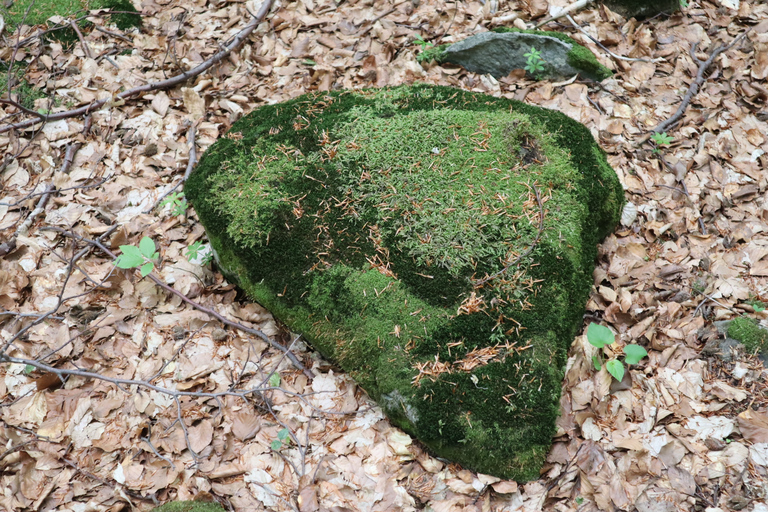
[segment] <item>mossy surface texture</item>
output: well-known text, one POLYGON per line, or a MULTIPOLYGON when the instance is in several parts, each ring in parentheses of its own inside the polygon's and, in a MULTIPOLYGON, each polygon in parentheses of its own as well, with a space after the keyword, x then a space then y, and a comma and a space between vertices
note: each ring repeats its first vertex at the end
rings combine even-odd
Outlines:
POLYGON ((142 18, 137 14, 129 14, 137 11, 129 0, 17 0, 9 7, 0 6, 0 12, 4 17, 11 31, 19 24, 33 25, 44 24, 52 16, 57 15, 66 17, 78 14, 86 14, 86 11, 96 9, 108 9, 121 13, 110 15, 110 20, 121 29, 140 26, 142 18))
POLYGON ((510 27, 500 27, 493 30, 493 32, 500 33, 525 33, 553 37, 573 46, 568 55, 568 61, 570 65, 577 69, 581 69, 600 80, 607 78, 613 75, 612 71, 599 63, 596 57, 590 50, 583 46, 567 35, 562 33, 549 31, 526 30, 510 27))
POLYGON ((207 231, 222 270, 296 332, 302 333, 322 354, 349 372, 383 408, 391 420, 434 452, 477 471, 522 481, 537 478, 553 435, 568 347, 580 327, 598 243, 616 224, 624 201, 620 183, 586 128, 562 114, 513 101, 442 87, 420 85, 306 95, 285 103, 262 107, 241 119, 207 151, 184 188, 207 231))
POLYGON ((747 317, 740 316, 736 318, 729 324, 727 333, 729 337, 733 338, 743 343, 747 352, 752 353, 758 353, 762 355, 768 355, 768 330, 760 326, 757 321, 747 317))
POLYGON ((154 508, 151 512, 225 512, 225 510, 220 504, 211 502, 185 501, 176 501, 167 503, 159 507, 154 508))

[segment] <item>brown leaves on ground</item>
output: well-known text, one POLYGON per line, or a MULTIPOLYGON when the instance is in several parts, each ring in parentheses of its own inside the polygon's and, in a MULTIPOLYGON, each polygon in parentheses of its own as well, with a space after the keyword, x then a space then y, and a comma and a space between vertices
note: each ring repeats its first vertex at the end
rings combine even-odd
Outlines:
MULTIPOLYGON (((750 300, 768 301, 768 158, 768 88, 768 4, 755 0, 702 0, 670 18, 628 21, 599 6, 574 14, 576 20, 615 54, 660 62, 614 60, 570 25, 552 26, 588 46, 618 74, 600 84, 531 82, 519 71, 499 80, 451 67, 417 63, 416 36, 436 44, 458 40, 505 18, 519 26, 553 7, 542 1, 467 3, 304 0, 276 5, 245 46, 195 82, 92 112, 89 133, 80 117, 0 135, 0 147, 7 158, 1 172, 0 229, 6 238, 24 221, 48 183, 58 187, 43 215, 0 262, 0 335, 4 344, 37 316, 55 306, 60 292, 68 299, 56 313, 15 341, 10 356, 43 360, 59 368, 79 368, 115 378, 149 380, 156 386, 200 392, 270 388, 247 399, 172 398, 158 391, 72 376, 62 382, 50 374, 14 363, 0 367, 0 437, 6 450, 0 457, 0 508, 7 510, 148 510, 153 502, 209 495, 237 510, 438 510, 677 510, 768 509, 768 393, 765 368, 747 353, 727 362, 713 353, 700 354, 704 340, 716 338, 709 324, 740 312, 765 320, 750 300), (221 326, 132 271, 116 270, 104 253, 43 227, 63 228, 93 239, 119 224, 108 245, 112 250, 151 236, 160 252, 156 275, 203 305, 274 337, 284 335, 266 310, 240 301, 237 291, 220 276, 186 257, 188 246, 205 238, 193 212, 172 217, 167 206, 145 214, 183 175, 189 150, 188 123, 197 123, 196 142, 202 152, 239 117, 259 105, 286 100, 308 91, 403 84, 417 80, 489 93, 559 110, 587 125, 607 153, 638 213, 634 221, 603 243, 588 311, 619 333, 615 353, 630 341, 648 347, 649 357, 631 368, 621 385, 591 365, 595 350, 581 335, 573 345, 565 380, 559 431, 540 480, 520 485, 473 473, 431 457, 388 421, 354 384, 298 342, 292 348, 316 375, 311 381, 262 340, 221 326), (699 66, 715 46, 728 43, 749 28, 747 39, 718 58, 666 148, 634 143, 674 112, 699 66), (59 172, 69 142, 82 143, 69 173, 59 172), (71 258, 85 249, 65 284, 71 258)), ((63 110, 186 70, 214 54, 259 9, 256 2, 182 4, 175 0, 145 0, 136 4, 145 13, 143 30, 126 33, 127 41, 98 31, 84 32, 94 60, 80 46, 36 41, 18 50, 16 61, 32 62, 25 79, 56 100, 38 99, 35 108, 63 110)), ((0 55, 6 61, 14 48, 5 46, 0 55)))

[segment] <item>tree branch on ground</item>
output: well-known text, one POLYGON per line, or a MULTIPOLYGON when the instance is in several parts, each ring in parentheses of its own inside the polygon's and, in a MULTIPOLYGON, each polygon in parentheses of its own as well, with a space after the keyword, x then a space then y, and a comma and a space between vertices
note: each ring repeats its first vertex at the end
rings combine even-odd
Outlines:
MULTIPOLYGON (((693 98, 698 92, 700 87, 706 79, 705 73, 719 55, 733 47, 743 39, 752 29, 748 29, 726 45, 718 45, 712 52, 707 60, 702 62, 695 58, 699 66, 695 79, 691 84, 676 112, 668 119, 660 123, 647 134, 637 141, 637 145, 645 143, 654 134, 666 132, 678 122, 682 117, 693 98)), ((694 43, 694 48, 697 43, 694 43)))
POLYGON ((0 127, 0 134, 16 129, 28 128, 41 122, 45 123, 87 114, 105 107, 122 103, 126 99, 143 94, 147 92, 172 88, 201 74, 223 60, 233 51, 243 44, 249 35, 257 28, 272 6, 273 0, 264 0, 259 10, 245 27, 220 51, 207 60, 192 69, 165 80, 150 83, 124 91, 109 98, 94 101, 79 108, 53 114, 43 115, 38 119, 30 119, 0 127))

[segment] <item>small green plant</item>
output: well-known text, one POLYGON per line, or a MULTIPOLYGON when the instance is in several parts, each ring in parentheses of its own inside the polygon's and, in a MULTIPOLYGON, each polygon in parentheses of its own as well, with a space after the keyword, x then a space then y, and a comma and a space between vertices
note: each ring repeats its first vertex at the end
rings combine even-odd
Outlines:
POLYGON ((199 241, 196 241, 188 246, 186 253, 187 259, 191 262, 199 259, 199 263, 202 267, 208 264, 213 260, 213 255, 208 246, 199 241), (207 249, 204 255, 200 254, 207 249))
POLYGON ((765 304, 754 296, 750 294, 750 299, 745 303, 749 305, 753 308, 754 312, 758 313, 764 311, 766 308, 765 304))
POLYGON ((269 378, 269 383, 270 387, 279 387, 280 385, 281 379, 279 374, 277 373, 272 373, 269 378))
POLYGON ((427 41, 423 39, 421 35, 417 35, 413 43, 422 47, 422 50, 426 50, 432 47, 433 45, 432 43, 427 41))
POLYGON ((689 4, 689 1, 687 0, 680 0, 680 7, 681 9, 685 9, 688 8, 689 4))
POLYGON ((124 269, 140 268, 141 277, 146 277, 154 268, 154 260, 158 260, 159 254, 156 250, 154 241, 148 237, 143 237, 140 242, 138 247, 131 245, 120 245, 122 253, 115 262, 116 267, 124 269))
MULTIPOLYGON (((603 363, 602 352, 592 358, 596 370, 599 370, 603 364, 611 375, 618 381, 622 381, 625 371, 624 363, 629 364, 637 364, 643 357, 647 356, 647 351, 641 346, 635 344, 631 344, 624 347, 623 351, 625 355, 623 364, 617 357, 603 363)), ((615 337, 612 331, 608 328, 595 323, 590 323, 587 330, 587 338, 589 343, 599 349, 603 348, 614 343, 615 337)))
POLYGON ((663 146, 667 146, 674 141, 674 138, 665 132, 660 133, 655 133, 651 136, 651 140, 656 144, 656 146, 653 151, 655 153, 659 153, 659 147, 663 146))
POLYGON ((285 445, 290 445, 290 431, 286 428, 284 428, 278 432, 277 438, 271 442, 271 447, 274 451, 278 451, 285 445))
POLYGON ((183 191, 179 193, 175 192, 171 194, 159 204, 162 208, 167 205, 171 205, 171 213, 173 216, 177 216, 185 214, 188 207, 188 204, 184 196, 183 191))
POLYGON ((545 69, 543 65, 544 61, 541 56, 541 52, 534 47, 531 47, 530 52, 523 54, 527 59, 527 63, 524 69, 533 76, 537 78, 538 74, 545 69))
POLYGON ((577 496, 575 499, 575 503, 579 506, 583 504, 584 502, 584 498, 581 496, 577 496))

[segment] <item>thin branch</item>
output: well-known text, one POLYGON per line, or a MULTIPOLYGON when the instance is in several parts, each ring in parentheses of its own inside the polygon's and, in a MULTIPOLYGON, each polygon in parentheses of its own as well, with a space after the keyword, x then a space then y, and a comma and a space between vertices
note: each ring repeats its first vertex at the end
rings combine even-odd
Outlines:
POLYGON ((751 30, 751 27, 737 37, 729 45, 719 45, 711 54, 708 59, 700 64, 695 79, 691 84, 687 92, 677 110, 670 118, 660 123, 647 134, 638 141, 638 145, 644 143, 655 133, 660 133, 665 132, 679 121, 682 117, 693 98, 698 92, 700 87, 706 79, 705 74, 708 69, 720 54, 732 48, 744 38, 751 30))
POLYGON ((578 1, 566 7, 561 10, 554 12, 553 15, 541 22, 535 25, 534 29, 538 29, 544 25, 559 18, 567 15, 572 12, 580 9, 585 7, 590 4, 594 0, 578 0, 578 1))
MULTIPOLYGON (((76 109, 45 116, 45 123, 82 115, 107 107, 124 104, 124 100, 148 92, 171 88, 183 83, 201 74, 223 60, 233 51, 243 44, 250 34, 257 28, 272 6, 273 0, 264 0, 259 10, 253 18, 233 39, 230 43, 212 57, 194 68, 168 79, 139 86, 128 90, 111 97, 95 101, 76 109)), ((11 130, 26 128, 41 122, 40 118, 27 120, 0 127, 0 134, 11 130)))
POLYGON ((196 133, 196 123, 190 126, 187 135, 187 140, 189 144, 188 163, 182 180, 160 196, 151 207, 143 212, 147 214, 151 213, 165 198, 176 190, 186 182, 192 171, 197 161, 196 145, 195 141, 196 133))
POLYGON ((635 62, 648 62, 653 63, 666 61, 662 58, 647 59, 626 57, 617 55, 612 52, 600 42, 592 36, 578 24, 575 21, 569 14, 565 15, 574 28, 578 30, 611 56, 613 59, 635 62))
POLYGON ((76 23, 74 21, 70 21, 70 25, 77 35, 85 54, 88 59, 94 59, 93 53, 85 40, 83 35, 76 23))
MULTIPOLYGON (((217 312, 198 303, 190 299, 174 288, 164 282, 153 273, 146 275, 157 285, 168 292, 177 296, 182 300, 201 312, 205 313, 226 325, 258 337, 263 341, 273 347, 283 352, 293 364, 296 368, 301 370, 308 378, 313 379, 315 378, 314 374, 305 367, 289 349, 274 341, 261 331, 247 327, 237 322, 228 319, 217 312)), ((88 243, 97 247, 108 256, 114 260, 118 257, 98 240, 92 240, 57 227, 50 226, 42 229, 55 231, 65 235, 88 243)))
POLYGON ((132 43, 132 40, 124 35, 108 30, 104 28, 99 25, 94 23, 93 26, 94 29, 108 35, 122 40, 129 43, 132 43))

